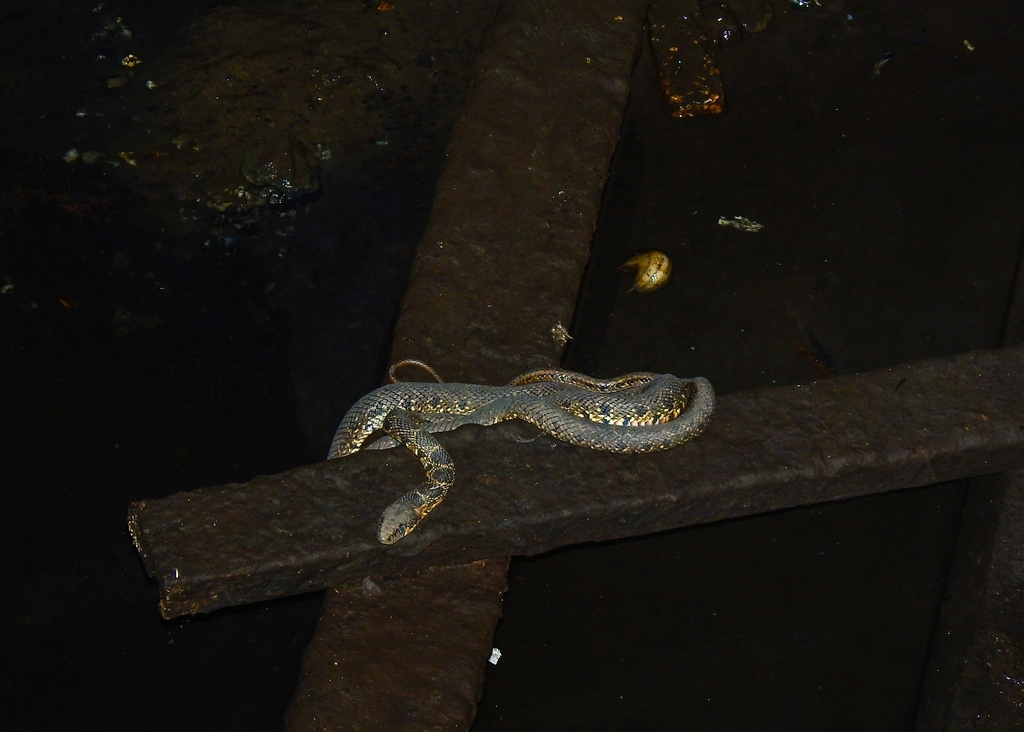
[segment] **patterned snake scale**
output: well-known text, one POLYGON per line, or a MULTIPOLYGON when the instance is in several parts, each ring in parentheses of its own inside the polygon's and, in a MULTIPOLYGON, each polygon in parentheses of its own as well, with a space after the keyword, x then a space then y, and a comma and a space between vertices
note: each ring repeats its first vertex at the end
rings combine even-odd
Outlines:
POLYGON ((604 380, 555 368, 524 373, 505 386, 446 383, 397 382, 378 388, 355 403, 340 422, 327 459, 341 458, 363 449, 387 449, 402 443, 418 457, 426 471, 426 484, 404 495, 382 511, 377 538, 382 544, 394 544, 416 528, 431 510, 439 505, 454 482, 455 470, 450 456, 431 434, 453 430, 465 424, 491 425, 510 419, 522 419, 561 441, 597 450, 624 453, 646 453, 675 447, 699 435, 709 423, 716 403, 713 388, 705 378, 681 379, 671 375, 639 372, 604 380), (387 434, 364 447, 366 440, 379 429, 387 434))

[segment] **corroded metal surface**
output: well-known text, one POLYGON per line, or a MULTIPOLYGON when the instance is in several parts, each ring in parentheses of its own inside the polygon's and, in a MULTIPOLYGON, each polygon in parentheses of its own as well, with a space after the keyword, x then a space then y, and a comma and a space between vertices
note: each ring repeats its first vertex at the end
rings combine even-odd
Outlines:
POLYGON ((355 588, 329 588, 316 636, 307 649, 300 680, 286 719, 287 730, 451 730, 466 729, 475 712, 487 655, 496 622, 501 613, 501 597, 506 588, 507 559, 446 568, 432 568, 403 579, 368 579, 355 588))
POLYGON ((568 326, 589 251, 609 162, 615 147, 643 22, 643 4, 631 0, 565 1, 557 2, 507 2, 487 35, 464 111, 454 130, 445 171, 439 181, 430 223, 418 251, 394 340, 394 358, 420 358, 435 366, 448 382, 501 383, 524 371, 558 364, 564 343, 551 330, 568 326))
POLYGON ((1024 346, 909 364, 810 384, 753 391, 721 398, 714 422, 702 437, 677 449, 651 455, 609 455, 564 445, 521 425, 461 428, 445 440, 457 464, 457 483, 449 498, 414 534, 391 548, 378 544, 374 536, 379 511, 421 476, 419 463, 407 451, 357 455, 235 485, 206 489, 131 506, 131 532, 149 570, 163 585, 162 612, 169 617, 361 580, 367 574, 409 573, 431 565, 455 564, 488 557, 538 553, 569 544, 634 536, 694 524, 1024 467, 1024 346))

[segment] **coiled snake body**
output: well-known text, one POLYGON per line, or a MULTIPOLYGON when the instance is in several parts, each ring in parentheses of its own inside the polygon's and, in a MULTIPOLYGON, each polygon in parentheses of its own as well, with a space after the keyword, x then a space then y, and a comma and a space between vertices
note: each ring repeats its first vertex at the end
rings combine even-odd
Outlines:
POLYGON ((427 483, 409 492, 383 510, 378 530, 378 541, 392 545, 412 531, 427 514, 441 502, 454 481, 454 463, 431 433, 449 431, 466 424, 491 425, 510 419, 520 419, 567 443, 598 450, 623 453, 645 453, 671 448, 698 436, 710 421, 715 405, 714 390, 705 378, 681 379, 671 375, 637 372, 605 381, 565 370, 547 369, 525 373, 504 386, 449 383, 398 382, 383 386, 361 398, 343 417, 334 438, 327 458, 340 458, 363 449, 387 449, 402 443, 419 458, 426 472, 427 483), (380 429, 387 434, 364 447, 366 440, 380 429))

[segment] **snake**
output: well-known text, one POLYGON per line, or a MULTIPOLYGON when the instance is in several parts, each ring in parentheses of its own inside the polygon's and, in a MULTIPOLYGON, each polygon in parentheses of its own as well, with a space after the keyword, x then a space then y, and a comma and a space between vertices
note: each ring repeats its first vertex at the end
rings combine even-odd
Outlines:
POLYGON ((426 473, 426 482, 386 507, 379 518, 377 540, 391 546, 409 534, 442 502, 455 480, 454 460, 432 435, 470 424, 487 426, 513 419, 523 420, 558 440, 577 446, 614 453, 648 453, 673 448, 700 435, 710 422, 715 406, 715 393, 709 381, 703 377, 681 378, 668 374, 637 372, 605 380, 556 368, 530 371, 501 386, 442 382, 435 372, 421 361, 407 360, 391 366, 391 382, 361 397, 342 418, 329 450, 328 459, 338 459, 363 450, 381 450, 403 445, 417 456, 426 473), (396 381, 394 368, 405 363, 425 367, 437 379, 437 383, 396 381), (377 440, 367 442, 375 433, 383 433, 377 440))

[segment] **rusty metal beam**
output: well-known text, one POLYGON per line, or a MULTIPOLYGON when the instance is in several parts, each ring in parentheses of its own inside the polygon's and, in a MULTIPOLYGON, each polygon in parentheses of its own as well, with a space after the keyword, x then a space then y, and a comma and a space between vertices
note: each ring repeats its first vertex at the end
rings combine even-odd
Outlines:
POLYGON ((640 46, 646 3, 641 0, 526 0, 504 3, 478 60, 479 69, 447 152, 447 165, 438 185, 428 229, 419 247, 394 338, 393 357, 422 359, 439 368, 447 382, 502 383, 527 370, 558 365, 566 341, 553 335, 552 328, 570 325, 627 99, 632 71, 640 46))
MULTIPOLYGON (((558 364, 563 345, 551 335, 552 326, 569 323, 618 132, 642 27, 644 3, 633 0, 557 0, 541 3, 507 0, 486 33, 476 63, 473 82, 447 151, 447 159, 394 336, 392 359, 425 358, 449 379, 499 383, 530 367, 558 364)), ((500 616, 508 559, 497 559, 426 571, 402 580, 328 590, 315 636, 309 646, 285 723, 289 732, 331 729, 448 730, 468 728, 474 716, 494 628, 500 616)))
POLYGON ((501 612, 501 597, 506 588, 507 560, 493 560, 454 567, 430 568, 410 578, 368 580, 354 588, 329 588, 321 621, 304 657, 301 678, 286 718, 287 730, 454 730, 467 728, 475 713, 487 651, 491 648, 494 625, 501 612))
POLYGON ((791 507, 1024 467, 1024 346, 921 362, 809 384, 745 392, 721 399, 715 421, 702 437, 677 449, 648 455, 613 455, 567 446, 521 425, 461 428, 445 440, 458 465, 457 485, 450 496, 415 533, 391 548, 378 544, 373 536, 380 509, 421 478, 419 463, 406 450, 358 454, 342 460, 302 467, 282 474, 131 505, 130 530, 149 572, 161 582, 163 615, 170 617, 359 581, 366 576, 411 573, 433 565, 456 564, 489 557, 539 553, 570 544, 615 539, 791 507))

